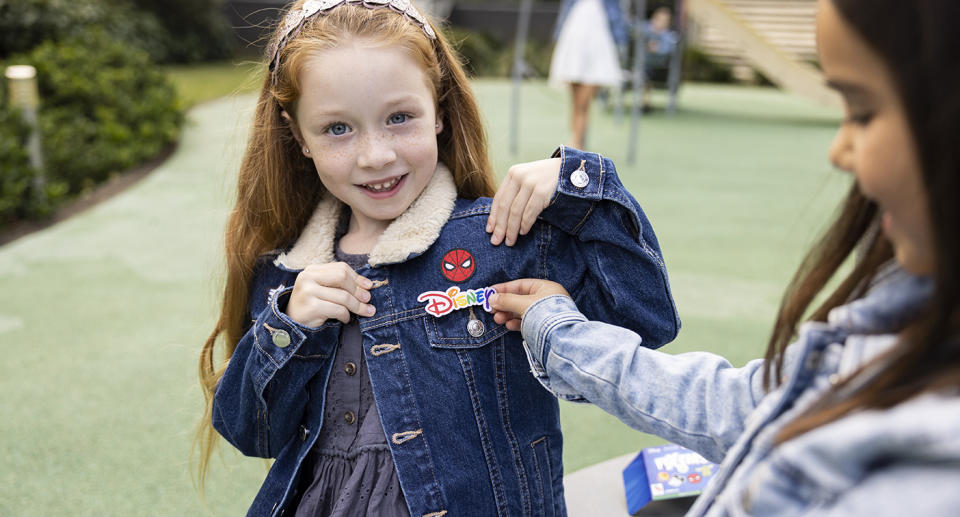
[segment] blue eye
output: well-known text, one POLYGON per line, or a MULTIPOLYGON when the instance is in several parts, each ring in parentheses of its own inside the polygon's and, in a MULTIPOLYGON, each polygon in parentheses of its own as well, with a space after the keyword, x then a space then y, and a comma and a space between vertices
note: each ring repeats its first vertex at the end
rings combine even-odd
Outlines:
POLYGON ((390 116, 389 123, 394 124, 401 124, 405 122, 409 119, 410 115, 403 113, 398 113, 390 116))
POLYGON ((326 131, 331 134, 335 136, 340 136, 348 132, 350 128, 346 124, 342 123, 335 123, 328 126, 326 131))

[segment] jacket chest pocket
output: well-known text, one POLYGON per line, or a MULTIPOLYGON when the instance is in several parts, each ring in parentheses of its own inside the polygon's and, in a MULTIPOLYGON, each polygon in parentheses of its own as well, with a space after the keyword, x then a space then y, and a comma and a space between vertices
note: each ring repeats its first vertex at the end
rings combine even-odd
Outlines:
POLYGON ((450 313, 441 317, 425 316, 424 321, 426 331, 431 347, 449 349, 469 349, 482 347, 507 333, 506 327, 495 322, 492 314, 478 307, 467 307, 450 313))

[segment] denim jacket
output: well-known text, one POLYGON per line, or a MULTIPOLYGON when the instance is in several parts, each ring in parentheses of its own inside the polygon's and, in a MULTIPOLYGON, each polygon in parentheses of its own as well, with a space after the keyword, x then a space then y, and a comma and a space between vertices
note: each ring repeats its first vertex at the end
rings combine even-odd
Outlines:
MULTIPOLYGON (((568 297, 554 296, 537 302, 523 315, 522 330, 536 376, 545 386, 567 399, 592 402, 631 426, 695 450, 722 466, 688 514, 694 516, 758 515, 822 515, 837 516, 882 515, 957 515, 960 510, 960 396, 956 393, 933 393, 916 397, 887 410, 863 410, 774 446, 775 435, 810 406, 828 389, 893 347, 897 332, 928 298, 932 288, 930 279, 911 276, 894 267, 880 273, 865 296, 832 310, 826 322, 806 322, 784 356, 784 382, 769 394, 762 388, 763 360, 755 360, 738 369, 719 356, 703 352, 669 355, 640 347, 642 333, 587 320, 568 297)), ((880 369, 875 363, 855 377, 843 388, 854 390, 880 369)))
MULTIPOLYGON (((602 0, 612 37, 618 46, 623 46, 629 43, 629 28, 626 16, 621 8, 620 0, 602 0)), ((558 37, 562 27, 573 6, 579 0, 564 0, 554 32, 554 41, 558 37)))
MULTIPOLYGON (((509 332, 478 304, 435 317, 424 310, 428 306, 442 313, 443 304, 420 296, 427 291, 474 291, 471 304, 483 299, 476 290, 515 278, 536 277, 561 281, 593 318, 627 324, 644 332, 649 347, 672 341, 680 327, 656 237, 641 208, 623 187, 609 159, 561 147, 562 166, 556 195, 530 232, 511 247, 491 245, 485 230, 491 199, 458 199, 451 174, 441 165, 412 207, 388 226, 358 273, 374 281, 370 302, 378 310, 373 317, 359 317, 364 352, 379 413, 411 516, 499 515, 564 516, 560 422, 557 400, 530 375, 519 332, 509 332)), ((221 435, 246 455, 276 458, 248 515, 283 515, 296 499, 298 472, 323 423, 325 391, 332 367, 338 369, 337 351, 342 323, 333 319, 316 328, 302 327, 283 313, 297 275, 307 264, 333 261, 333 234, 342 205, 330 196, 321 202, 293 248, 263 257, 255 268, 250 307, 251 323, 229 362, 214 397, 212 423, 221 435)))

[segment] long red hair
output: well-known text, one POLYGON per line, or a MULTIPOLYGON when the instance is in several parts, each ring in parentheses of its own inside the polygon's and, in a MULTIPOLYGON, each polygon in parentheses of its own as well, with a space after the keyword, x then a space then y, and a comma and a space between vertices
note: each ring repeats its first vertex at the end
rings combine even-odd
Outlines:
MULTIPOLYGON (((438 38, 430 40, 418 25, 390 9, 375 9, 345 4, 308 21, 296 37, 285 45, 278 59, 275 85, 268 72, 264 77, 246 150, 239 172, 236 203, 229 217, 225 231, 226 277, 219 317, 200 354, 199 376, 206 403, 194 444, 199 448, 198 485, 203 492, 210 457, 218 437, 211 420, 212 403, 216 387, 239 341, 249 325, 248 304, 254 266, 260 254, 291 244, 302 231, 324 191, 312 162, 303 156, 290 128, 281 115, 282 111, 294 113, 293 105, 300 96, 298 77, 310 55, 335 47, 347 38, 358 37, 377 43, 405 48, 419 61, 433 85, 439 113, 444 118, 444 129, 438 136, 438 159, 451 169, 460 198, 492 196, 495 190, 494 176, 487 156, 487 140, 479 109, 460 62, 442 33, 431 23, 438 38)), ((290 9, 299 9, 304 0, 298 0, 290 9)))

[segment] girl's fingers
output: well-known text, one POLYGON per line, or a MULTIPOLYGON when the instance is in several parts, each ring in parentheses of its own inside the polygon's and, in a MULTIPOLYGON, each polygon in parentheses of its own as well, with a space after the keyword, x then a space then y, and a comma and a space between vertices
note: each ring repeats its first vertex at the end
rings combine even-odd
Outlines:
POLYGON ((348 265, 342 262, 333 263, 316 266, 308 266, 304 273, 309 272, 311 280, 322 286, 339 288, 351 293, 359 300, 366 302, 370 300, 370 294, 368 290, 373 287, 372 281, 358 274, 348 265))
POLYGON ((329 319, 336 319, 345 323, 349 321, 351 313, 367 317, 373 316, 377 310, 368 303, 372 298, 368 289, 372 287, 372 281, 359 275, 344 263, 327 263, 329 264, 307 266, 298 276, 287 309, 287 314, 299 323, 311 322, 308 326, 317 326, 329 319))
POLYGON ((521 226, 525 212, 533 194, 533 186, 524 184, 520 189, 509 208, 507 220, 505 227, 505 242, 507 246, 512 246, 515 242, 521 226))
POLYGON ((358 298, 351 292, 338 288, 322 286, 318 286, 312 294, 320 301, 332 303, 342 306, 351 312, 358 315, 367 317, 375 315, 375 307, 358 298))
POLYGON ((538 286, 545 282, 544 280, 529 278, 522 278, 494 285, 492 288, 496 290, 497 293, 504 294, 508 293, 513 294, 518 294, 523 295, 530 294, 536 290, 538 286))
POLYGON ((519 315, 521 317, 526 310, 537 298, 534 296, 528 295, 504 293, 499 291, 491 297, 490 304, 498 313, 504 313, 508 316, 515 316, 519 315))
POLYGON ((323 318, 318 318, 319 323, 311 326, 318 326, 327 320, 334 319, 338 320, 345 324, 348 324, 351 318, 351 313, 345 306, 332 302, 324 300, 317 300, 317 312, 323 315, 323 318))
POLYGON ((490 242, 494 245, 499 245, 503 240, 506 230, 506 224, 509 211, 520 188, 519 184, 513 179, 513 174, 508 172, 507 176, 495 195, 488 220, 487 228, 492 234, 490 242))
POLYGON ((549 203, 549 199, 552 195, 552 191, 545 195, 541 192, 535 189, 531 198, 527 203, 523 214, 519 231, 520 235, 525 235, 529 232, 536 220, 549 203))

